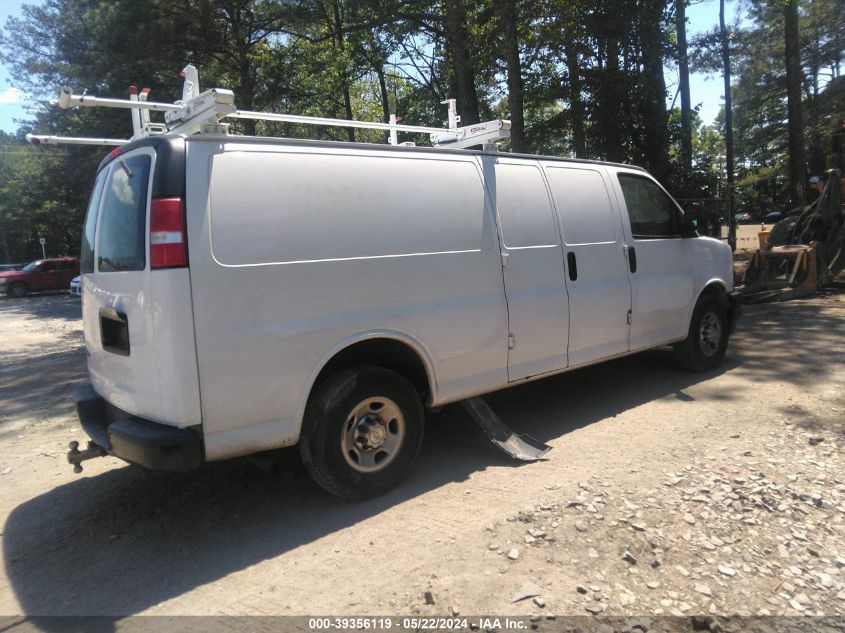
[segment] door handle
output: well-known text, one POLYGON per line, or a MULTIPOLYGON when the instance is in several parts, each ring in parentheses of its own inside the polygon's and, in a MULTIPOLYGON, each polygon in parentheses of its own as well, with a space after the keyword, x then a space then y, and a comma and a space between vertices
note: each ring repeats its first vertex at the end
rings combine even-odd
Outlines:
POLYGON ((573 281, 577 280, 577 264, 576 257, 574 252, 568 252, 567 255, 568 271, 570 280, 573 281))
POLYGON ((636 251, 633 246, 627 246, 628 255, 629 269, 631 273, 637 273, 637 266, 636 251))

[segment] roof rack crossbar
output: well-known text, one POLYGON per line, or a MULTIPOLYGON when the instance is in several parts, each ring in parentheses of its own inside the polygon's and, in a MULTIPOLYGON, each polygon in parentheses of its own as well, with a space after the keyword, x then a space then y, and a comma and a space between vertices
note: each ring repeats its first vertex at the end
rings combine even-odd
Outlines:
POLYGON ((288 114, 238 110, 226 116, 229 118, 261 120, 316 125, 365 129, 373 129, 391 131, 412 132, 428 134, 444 133, 444 128, 437 128, 421 126, 362 121, 288 114))
POLYGON ((132 139, 121 139, 82 137, 69 137, 42 135, 26 134, 26 140, 33 145, 47 145, 70 144, 89 145, 112 146, 120 146, 132 139))
POLYGON ((73 94, 70 88, 66 87, 61 90, 58 102, 59 108, 68 109, 74 106, 93 107, 107 107, 159 111, 161 112, 180 111, 185 109, 184 104, 143 101, 128 99, 105 98, 90 96, 86 94, 73 94))

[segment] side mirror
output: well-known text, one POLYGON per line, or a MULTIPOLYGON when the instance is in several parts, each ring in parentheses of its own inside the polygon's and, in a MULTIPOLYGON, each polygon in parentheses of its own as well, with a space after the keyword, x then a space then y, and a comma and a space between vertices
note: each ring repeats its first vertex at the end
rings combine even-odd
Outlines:
POLYGON ((696 220, 690 218, 686 213, 683 217, 681 224, 681 236, 685 238, 691 238, 698 237, 699 235, 697 224, 696 220))

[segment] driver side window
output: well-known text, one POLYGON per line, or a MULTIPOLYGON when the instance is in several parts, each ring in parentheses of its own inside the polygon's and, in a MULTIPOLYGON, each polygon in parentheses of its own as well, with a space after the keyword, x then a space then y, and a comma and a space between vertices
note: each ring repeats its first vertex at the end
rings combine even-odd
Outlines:
POLYGON ((627 174, 619 174, 618 176, 625 200, 633 237, 641 239, 675 237, 679 237, 681 233, 681 219, 677 206, 656 183, 646 178, 627 174))

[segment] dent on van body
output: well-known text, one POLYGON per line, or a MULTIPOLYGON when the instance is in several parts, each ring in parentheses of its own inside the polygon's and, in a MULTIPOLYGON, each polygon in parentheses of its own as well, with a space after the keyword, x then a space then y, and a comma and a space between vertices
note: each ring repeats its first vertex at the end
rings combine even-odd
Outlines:
POLYGON ((505 382, 507 314, 493 220, 485 203, 479 172, 471 158, 415 154, 398 159, 377 150, 292 146, 255 146, 239 141, 221 147, 207 142, 188 142, 187 194, 192 286, 207 458, 213 459, 290 444, 298 438, 301 415, 314 377, 330 352, 343 340, 355 341, 375 330, 397 331, 420 343, 436 368, 437 400, 450 400, 505 382), (234 430, 250 427, 242 442, 234 430))

